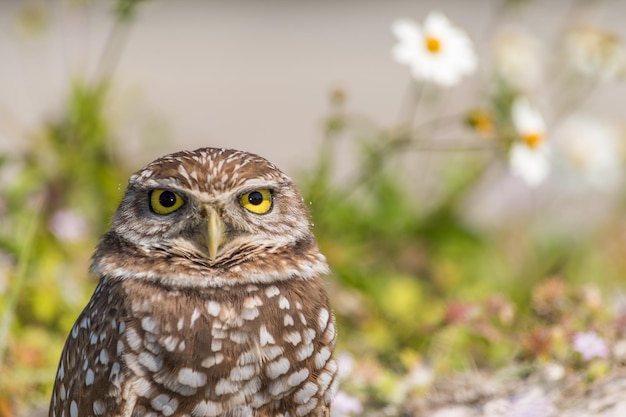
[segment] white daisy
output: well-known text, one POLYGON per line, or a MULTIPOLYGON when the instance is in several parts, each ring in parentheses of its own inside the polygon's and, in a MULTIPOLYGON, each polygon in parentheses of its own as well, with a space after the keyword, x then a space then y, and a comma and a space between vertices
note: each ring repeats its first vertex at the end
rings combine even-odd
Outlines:
POLYGON ((473 45, 465 32, 452 24, 442 13, 434 11, 427 16, 422 27, 408 19, 399 19, 393 22, 391 30, 399 41, 392 50, 392 55, 396 61, 409 66, 415 79, 432 82, 445 87, 449 87, 458 83, 463 76, 471 75, 476 69, 477 61, 473 45))
POLYGON ((498 33, 494 39, 493 46, 494 58, 496 70, 499 77, 512 86, 525 90, 530 90, 534 89, 540 85, 542 80, 543 72, 544 53, 541 42, 535 37, 524 29, 511 27, 503 30, 498 33))
POLYGON ((550 150, 545 142, 546 130, 544 119, 537 109, 530 104, 526 98, 517 98, 512 106, 512 121, 520 139, 513 144, 510 150, 509 159, 509 163, 512 174, 520 178, 530 186, 535 186, 543 182, 549 173, 550 169, 550 150))
POLYGON ((574 69, 586 76, 597 77, 602 80, 612 80, 626 75, 626 50, 618 37, 611 33, 598 29, 590 27, 582 27, 573 30, 568 34, 566 45, 570 62, 574 69))
POLYGON ((591 186, 596 189, 608 191, 614 190, 621 184, 623 177, 623 151, 622 147, 623 135, 619 128, 607 122, 592 117, 578 114, 566 119, 554 132, 555 157, 559 157, 559 161, 568 177, 591 186))

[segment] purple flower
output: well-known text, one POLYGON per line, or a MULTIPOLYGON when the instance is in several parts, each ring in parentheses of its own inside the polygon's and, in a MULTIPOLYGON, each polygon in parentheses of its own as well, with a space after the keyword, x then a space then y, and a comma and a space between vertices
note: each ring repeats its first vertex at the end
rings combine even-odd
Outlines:
POLYGON ((353 397, 342 391, 338 391, 334 399, 331 415, 331 417, 343 417, 353 415, 360 415, 363 411, 363 407, 361 403, 357 398, 353 397))
POLYGON ((56 238, 64 242, 74 242, 82 240, 88 233, 86 221, 82 216, 71 210, 59 210, 54 213, 50 219, 49 224, 49 228, 56 238))
POLYGON ((339 380, 343 380, 347 378, 351 374, 354 367, 354 359, 352 355, 346 352, 342 352, 337 355, 336 359, 338 368, 337 376, 339 380))
POLYGON ((593 331, 586 332, 579 332, 574 335, 573 344, 573 349, 581 355, 583 359, 587 361, 596 358, 607 358, 609 353, 608 347, 605 341, 593 331))

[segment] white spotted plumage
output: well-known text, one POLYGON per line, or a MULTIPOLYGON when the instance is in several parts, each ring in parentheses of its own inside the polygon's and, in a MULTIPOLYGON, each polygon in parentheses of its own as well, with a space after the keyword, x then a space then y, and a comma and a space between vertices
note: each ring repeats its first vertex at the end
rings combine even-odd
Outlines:
POLYGON ((249 153, 224 149, 206 148, 166 155, 131 176, 126 193, 114 217, 111 229, 104 237, 93 258, 92 271, 100 280, 92 297, 70 331, 59 365, 50 407, 50 416, 198 417, 237 416, 291 417, 328 416, 336 385, 337 366, 332 356, 336 335, 334 321, 320 276, 329 271, 310 229, 307 209, 290 179, 265 159, 249 153), (166 215, 154 212, 150 198, 152 190, 166 190, 182 197, 183 205, 166 215), (257 190, 270 190, 270 210, 258 215, 241 204, 242 196, 257 190), (220 237, 212 250, 208 243, 217 232, 220 237))
POLYGON ((186 385, 195 388, 201 387, 207 384, 207 376, 205 373, 196 371, 195 369, 185 367, 178 370, 178 380, 180 384, 186 385))

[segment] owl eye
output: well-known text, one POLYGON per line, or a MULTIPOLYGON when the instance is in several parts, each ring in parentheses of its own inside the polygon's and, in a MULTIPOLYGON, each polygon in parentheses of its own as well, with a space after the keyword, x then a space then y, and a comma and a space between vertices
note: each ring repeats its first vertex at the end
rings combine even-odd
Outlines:
POLYGON ((162 215, 169 214, 179 209, 184 203, 184 201, 180 195, 172 191, 160 189, 154 189, 150 194, 150 206, 153 212, 157 213, 162 215))
POLYGON ((263 189, 259 190, 256 190, 246 193, 241 196, 239 201, 242 207, 243 207, 249 211, 258 214, 263 214, 268 212, 272 207, 272 192, 268 189, 263 189))

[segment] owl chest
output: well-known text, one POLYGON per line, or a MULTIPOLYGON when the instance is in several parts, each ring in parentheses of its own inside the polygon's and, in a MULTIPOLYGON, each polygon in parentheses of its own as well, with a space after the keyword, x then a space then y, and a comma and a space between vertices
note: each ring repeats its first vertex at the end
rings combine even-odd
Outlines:
POLYGON ((179 294, 155 294, 142 300, 135 297, 125 335, 125 359, 131 371, 140 378, 148 375, 170 392, 186 396, 198 394, 205 398, 220 399, 227 397, 235 401, 249 402, 252 397, 265 401, 281 398, 305 383, 312 375, 312 369, 322 370, 329 361, 334 343, 334 327, 327 306, 320 302, 307 302, 297 294, 288 293, 274 286, 263 288, 252 287, 236 293, 207 294, 195 297, 183 297, 179 294))

